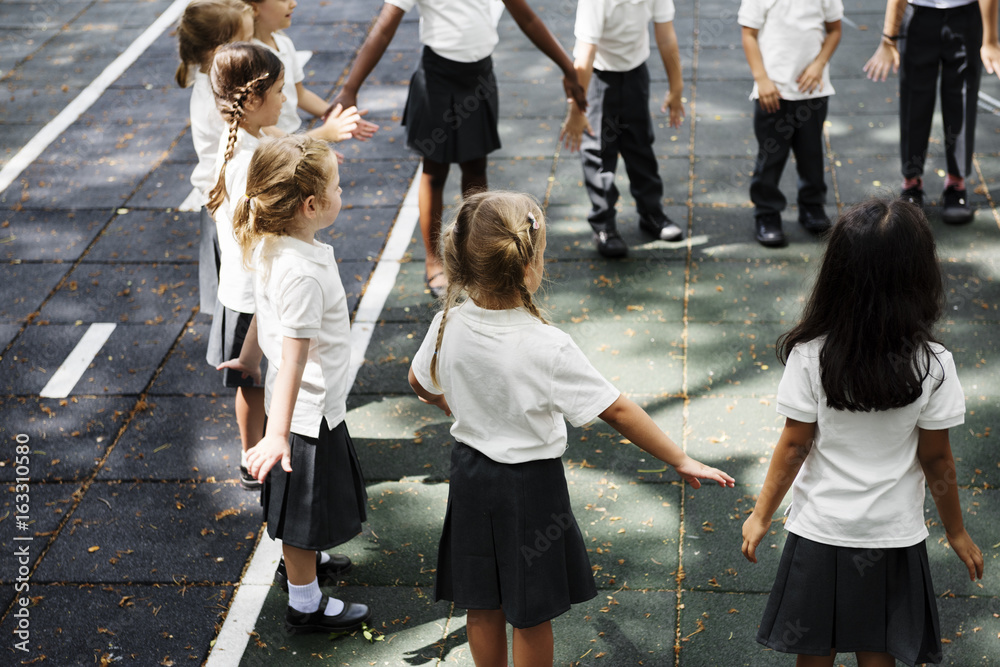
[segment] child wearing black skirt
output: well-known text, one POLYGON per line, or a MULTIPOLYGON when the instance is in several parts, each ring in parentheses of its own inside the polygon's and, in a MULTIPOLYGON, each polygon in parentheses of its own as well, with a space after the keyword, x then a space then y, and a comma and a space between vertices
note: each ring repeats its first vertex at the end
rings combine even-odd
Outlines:
POLYGON ((439 548, 435 595, 468 610, 467 629, 470 649, 477 666, 507 665, 506 623, 513 625, 513 665, 553 664, 551 619, 597 594, 584 542, 572 512, 561 459, 567 443, 566 418, 578 426, 600 417, 644 450, 674 467, 684 480, 699 489, 701 477, 731 488, 734 479, 687 456, 643 411, 599 374, 567 334, 546 323, 531 297, 543 280, 546 229, 540 208, 528 195, 491 191, 468 196, 443 238, 444 265, 449 280, 443 311, 436 315, 410 369, 409 382, 419 398, 455 416, 448 508, 439 548), (534 541, 539 530, 552 544, 538 551, 534 541))
POLYGON ((350 353, 350 325, 346 299, 332 248, 313 239, 316 232, 334 223, 342 205, 337 160, 325 142, 299 134, 263 141, 253 154, 246 181, 246 192, 235 208, 234 227, 244 263, 253 268, 254 315, 238 358, 219 366, 259 379, 261 355, 267 356, 266 400, 268 417, 265 436, 248 453, 249 472, 264 483, 262 498, 269 537, 282 540, 283 557, 277 577, 287 583, 289 599, 285 625, 288 633, 356 631, 371 615, 367 606, 326 596, 319 588, 319 577, 328 578, 350 566, 349 558, 322 553, 357 536, 366 517, 366 490, 359 463, 345 423, 350 353))
POLYGON ((984 557, 963 526, 948 429, 964 423, 965 401, 952 356, 933 336, 934 324, 941 314, 943 290, 933 234, 919 208, 907 202, 869 200, 853 207, 834 225, 820 271, 801 322, 779 339, 778 352, 786 367, 778 389, 777 411, 787 418, 754 510, 743 526, 743 554, 754 563, 758 546, 771 527, 773 515, 790 487, 793 493, 785 527, 789 533, 756 640, 774 650, 798 654, 798 667, 830 667, 838 652, 856 652, 859 667, 893 667, 896 659, 908 665, 942 662, 942 653, 936 605, 925 546, 924 482, 929 486, 951 547, 968 568, 971 579, 982 578, 984 557))
MULTIPOLYGON (((426 251, 426 285, 436 298, 445 295, 446 279, 439 254, 439 241, 443 204, 443 191, 451 163, 458 163, 462 172, 462 196, 487 189, 486 156, 501 146, 497 128, 499 115, 497 87, 491 55, 498 42, 496 4, 491 0, 386 0, 377 21, 360 50, 342 90, 334 100, 330 108, 355 106, 358 91, 389 45, 405 13, 416 5, 420 12, 420 40, 424 48, 411 81, 403 119, 407 132, 407 145, 423 157, 423 167, 418 196, 421 229, 426 251)), ((562 70, 564 92, 582 108, 586 109, 586 93, 580 85, 571 59, 525 0, 504 0, 504 4, 527 37, 562 70)))

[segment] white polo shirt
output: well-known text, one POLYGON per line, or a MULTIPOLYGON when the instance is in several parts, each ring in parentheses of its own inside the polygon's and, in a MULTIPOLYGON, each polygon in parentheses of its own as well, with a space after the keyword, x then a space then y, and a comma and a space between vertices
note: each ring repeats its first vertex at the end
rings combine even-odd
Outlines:
MULTIPOLYGON (((242 266, 242 250, 234 236, 233 221, 236 204, 245 196, 246 182, 250 160, 260 140, 240 128, 237 132, 237 139, 233 155, 226 167, 225 177, 227 196, 214 215, 221 255, 218 294, 219 303, 232 310, 247 313, 254 313, 253 283, 251 274, 242 266)), ((223 162, 229 134, 227 130, 220 138, 212 184, 216 182, 223 162)))
POLYGON ((451 433, 455 439, 502 463, 516 463, 560 457, 567 447, 566 418, 576 427, 596 419, 621 393, 597 371, 569 335, 553 326, 544 324, 523 308, 508 310, 488 310, 479 307, 470 300, 450 311, 438 357, 439 389, 430 378, 430 365, 443 312, 436 315, 412 363, 413 372, 421 386, 431 393, 444 393, 455 418, 451 433))
MULTIPOLYGON (((799 100, 830 96, 835 92, 830 82, 829 64, 824 68, 821 87, 811 93, 799 92, 797 79, 805 69, 819 54, 826 37, 825 23, 840 21, 844 13, 842 0, 742 0, 738 15, 738 25, 759 30, 758 41, 767 75, 775 84, 784 100, 799 100)), ((756 82, 750 96, 751 100, 759 98, 756 82)))
POLYGON ((291 39, 281 32, 274 32, 272 36, 278 48, 275 49, 254 37, 252 43, 266 48, 279 57, 284 67, 284 81, 282 90, 286 97, 283 104, 277 127, 287 133, 293 133, 301 127, 302 121, 298 113, 298 101, 296 84, 301 83, 305 77, 304 70, 298 60, 294 46, 291 39))
POLYGON ((865 413, 829 409, 820 376, 819 357, 824 338, 795 346, 788 359, 777 393, 778 413, 798 421, 816 424, 815 441, 792 486, 790 511, 785 526, 788 531, 817 542, 845 547, 890 548, 913 546, 927 537, 923 511, 925 478, 917 456, 919 429, 944 430, 964 423, 965 401, 952 356, 943 346, 934 344, 929 376, 923 382, 921 395, 915 402, 901 408, 865 413))
POLYGON ((332 247, 316 241, 310 244, 287 236, 268 237, 255 248, 253 263, 258 342, 268 361, 265 389, 265 405, 270 406, 279 367, 284 337, 311 339, 306 364, 292 416, 291 432, 308 437, 318 437, 323 418, 331 430, 345 419, 351 349, 349 316, 345 291, 341 282, 332 247))
POLYGON ((575 33, 577 44, 573 52, 576 58, 582 43, 598 46, 593 68, 601 71, 618 72, 630 71, 646 62, 650 54, 649 22, 665 23, 673 21, 675 13, 674 0, 580 0, 577 6, 575 33))
POLYGON ((215 184, 215 165, 220 138, 227 130, 226 124, 216 105, 209 76, 199 70, 195 71, 191 94, 190 107, 191 133, 193 144, 199 161, 190 177, 191 182, 205 197, 215 184))
POLYGON ((492 54, 499 40, 496 24, 497 19, 492 0, 384 0, 406 12, 416 5, 419 9, 419 37, 421 42, 443 57, 458 62, 476 62, 492 54))

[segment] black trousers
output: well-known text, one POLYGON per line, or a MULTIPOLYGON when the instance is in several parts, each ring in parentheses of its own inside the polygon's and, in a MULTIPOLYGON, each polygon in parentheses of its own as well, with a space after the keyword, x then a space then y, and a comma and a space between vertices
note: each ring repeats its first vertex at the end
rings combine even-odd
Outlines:
POLYGON ((923 173, 937 93, 936 88, 940 70, 940 93, 948 174, 963 178, 971 173, 981 66, 979 51, 982 43, 982 21, 978 1, 961 7, 945 9, 908 5, 904 15, 898 43, 900 54, 900 116, 902 173, 905 178, 919 178, 923 173))
POLYGON ((828 108, 828 96, 803 100, 781 100, 779 111, 767 114, 755 100, 754 129, 758 144, 758 151, 750 187, 750 197, 755 206, 757 216, 780 213, 786 207, 786 199, 779 189, 779 182, 790 151, 794 152, 798 176, 798 191, 797 202, 800 207, 823 207, 827 190, 824 174, 825 156, 823 130, 828 108))
POLYGON ((623 159, 630 182, 630 189, 640 216, 659 221, 665 217, 662 206, 663 185, 658 173, 658 165, 653 149, 654 134, 649 109, 649 73, 646 64, 627 72, 606 72, 595 69, 589 89, 587 117, 595 136, 582 135, 581 150, 585 186, 592 205, 588 220, 596 232, 615 228, 615 206, 620 196, 614 181, 619 153, 623 159))

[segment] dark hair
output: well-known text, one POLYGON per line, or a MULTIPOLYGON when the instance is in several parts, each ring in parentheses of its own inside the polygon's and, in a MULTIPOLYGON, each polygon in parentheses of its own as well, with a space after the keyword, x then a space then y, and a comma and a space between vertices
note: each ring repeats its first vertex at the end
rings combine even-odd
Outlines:
POLYGON ((226 166, 233 156, 240 121, 244 118, 246 101, 253 99, 262 100, 284 71, 279 57, 265 47, 248 43, 234 43, 221 46, 214 57, 210 73, 210 80, 217 107, 228 125, 227 143, 217 181, 210 191, 206 206, 213 215, 228 195, 225 182, 226 166))
POLYGON ((921 210, 908 202, 871 199, 849 208, 834 225, 816 282, 800 323, 778 339, 777 354, 784 364, 795 345, 825 336, 819 360, 822 385, 830 408, 862 413, 902 407, 915 401, 922 393, 922 381, 931 373, 933 326, 942 313, 943 287, 933 234, 921 210))

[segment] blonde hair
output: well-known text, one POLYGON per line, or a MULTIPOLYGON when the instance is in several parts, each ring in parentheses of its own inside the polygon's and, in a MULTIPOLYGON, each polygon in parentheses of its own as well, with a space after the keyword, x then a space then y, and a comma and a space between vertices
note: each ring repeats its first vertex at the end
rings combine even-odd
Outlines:
POLYGON ((243 18, 252 8, 240 0, 193 0, 183 11, 177 31, 180 62, 175 77, 179 86, 183 88, 191 84, 190 67, 207 69, 211 66, 212 56, 217 48, 234 40, 242 27, 243 18))
POLYGON ((528 194, 500 191, 490 191, 470 195, 465 199, 454 220, 442 235, 443 260, 448 286, 443 306, 443 317, 439 328, 430 369, 431 379, 438 388, 437 362, 449 311, 459 303, 463 294, 479 303, 519 305, 544 323, 548 322, 535 303, 525 283, 526 271, 536 260, 541 249, 543 216, 537 201, 528 194))
POLYGON ((218 179, 210 192, 206 206, 213 215, 227 196, 225 180, 226 167, 234 152, 239 124, 245 115, 245 104, 250 99, 262 100, 281 75, 283 66, 278 56, 264 47, 247 43, 236 43, 221 46, 214 57, 210 74, 211 84, 217 107, 228 125, 228 139, 218 179))
POLYGON ((321 205, 326 205, 326 189, 338 169, 336 158, 326 142, 300 133, 262 141, 251 158, 247 178, 246 196, 236 204, 233 223, 235 236, 242 250, 244 266, 249 267, 251 255, 256 244, 267 236, 286 236, 296 229, 296 217, 303 203, 311 196, 315 196, 321 205))

